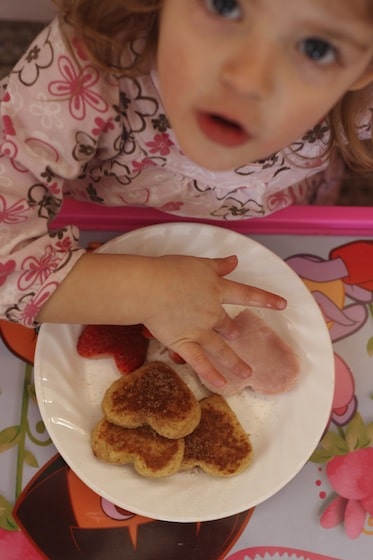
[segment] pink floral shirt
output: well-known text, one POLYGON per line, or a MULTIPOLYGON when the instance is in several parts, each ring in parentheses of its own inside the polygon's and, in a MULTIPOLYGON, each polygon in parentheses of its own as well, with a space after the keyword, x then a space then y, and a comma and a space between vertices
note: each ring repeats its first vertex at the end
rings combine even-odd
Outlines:
POLYGON ((158 91, 156 72, 137 79, 122 78, 117 80, 93 67, 77 39, 72 38, 70 50, 62 38, 56 19, 36 39, 0 87, 1 136, 0 145, 0 317, 32 326, 40 308, 84 252, 79 246, 77 229, 73 226, 49 231, 48 225, 58 212, 66 196, 103 205, 123 206, 127 205, 148 206, 181 216, 192 216, 204 219, 234 220, 262 216, 291 204, 310 201, 317 196, 316 192, 327 194, 336 182, 321 157, 323 136, 328 133, 326 125, 320 124, 288 149, 265 160, 227 172, 213 172, 197 167, 183 155, 167 119, 158 91))

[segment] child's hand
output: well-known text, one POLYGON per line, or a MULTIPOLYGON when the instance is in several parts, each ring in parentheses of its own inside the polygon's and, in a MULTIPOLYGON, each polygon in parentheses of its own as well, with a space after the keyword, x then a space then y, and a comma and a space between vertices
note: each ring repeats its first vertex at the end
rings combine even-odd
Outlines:
POLYGON ((233 338, 239 334, 236 330, 235 324, 225 311, 222 304, 233 304, 284 309, 286 305, 284 298, 257 288, 223 278, 237 267, 237 257, 211 259, 180 256, 165 256, 154 259, 149 292, 145 295, 146 313, 144 323, 154 336, 166 346, 179 354, 193 369, 199 376, 217 387, 222 386, 225 380, 211 363, 210 357, 214 356, 215 360, 223 365, 240 377, 248 377, 251 372, 250 366, 244 363, 226 343, 224 339, 233 338))
POLYGON ((287 302, 281 297, 263 290, 223 278, 237 267, 237 257, 212 259, 187 256, 172 256, 150 257, 134 255, 87 253, 81 257, 61 284, 44 305, 36 319, 41 322, 75 323, 82 324, 144 324, 158 340, 181 356, 201 378, 218 387, 224 384, 224 378, 211 363, 211 357, 217 363, 228 368, 238 376, 249 376, 251 372, 250 365, 244 363, 227 344, 225 340, 239 335, 234 323, 224 310, 223 304, 233 304, 283 309, 287 302))

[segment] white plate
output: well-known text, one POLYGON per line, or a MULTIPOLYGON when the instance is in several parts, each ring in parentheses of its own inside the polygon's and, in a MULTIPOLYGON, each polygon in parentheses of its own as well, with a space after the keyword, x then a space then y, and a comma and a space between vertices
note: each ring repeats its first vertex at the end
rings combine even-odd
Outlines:
MULTIPOLYGON (((101 247, 101 252, 156 255, 175 253, 208 257, 225 256, 234 253, 238 255, 239 265, 231 278, 280 293, 288 299, 288 308, 282 312, 263 310, 259 312, 300 355, 301 374, 295 388, 289 393, 270 398, 257 395, 248 390, 227 399, 251 437, 255 454, 252 463, 246 471, 233 478, 217 478, 195 471, 181 473, 162 479, 152 480, 141 477, 129 466, 110 465, 93 458, 90 446, 90 435, 93 427, 102 415, 100 405, 104 391, 118 375, 112 360, 88 360, 77 355, 76 344, 81 326, 44 324, 40 330, 35 359, 35 376, 36 392, 42 417, 57 449, 70 467, 92 490, 121 507, 141 515, 161 520, 182 522, 205 521, 226 517, 248 509, 267 499, 287 484, 303 466, 318 443, 329 417, 334 389, 334 367, 332 347, 325 322, 313 297, 295 273, 277 256, 256 242, 244 236, 223 228, 192 223, 175 223, 146 227, 118 237, 101 247)), ((198 396, 202 395, 199 384, 192 376, 188 376, 198 396)), ((175 366, 184 377, 188 366, 175 366)))

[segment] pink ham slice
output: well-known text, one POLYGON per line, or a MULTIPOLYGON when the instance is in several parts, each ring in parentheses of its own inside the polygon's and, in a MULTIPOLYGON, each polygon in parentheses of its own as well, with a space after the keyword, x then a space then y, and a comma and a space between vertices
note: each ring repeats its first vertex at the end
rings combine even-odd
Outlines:
POLYGON ((223 369, 219 365, 219 369, 228 382, 220 389, 204 384, 212 391, 227 396, 234 394, 248 387, 259 393, 270 395, 281 393, 291 389, 299 375, 300 370, 298 358, 290 346, 261 318, 251 310, 246 309, 235 318, 241 330, 241 335, 237 339, 227 342, 243 360, 250 365, 253 371, 251 376, 246 379, 239 378, 227 369, 223 369))

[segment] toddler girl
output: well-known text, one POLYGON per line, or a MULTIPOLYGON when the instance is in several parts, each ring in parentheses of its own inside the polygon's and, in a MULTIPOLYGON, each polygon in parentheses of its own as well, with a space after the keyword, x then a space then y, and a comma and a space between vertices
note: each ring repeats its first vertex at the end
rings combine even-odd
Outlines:
POLYGON ((182 356, 205 380, 220 386, 225 380, 211 364, 210 355, 241 377, 251 372, 224 341, 237 335, 235 324, 221 306, 226 303, 284 308, 284 298, 225 278, 237 265, 237 258, 206 259, 180 256, 149 257, 87 253, 78 245, 78 231, 72 226, 57 231, 47 228, 67 196, 104 205, 136 205, 151 206, 176 215, 225 220, 262 216, 292 203, 321 202, 336 188, 340 162, 354 169, 372 168, 372 155, 366 143, 371 137, 370 85, 373 78, 373 0, 127 0, 56 0, 59 16, 38 36, 1 86, 2 136, 0 146, 0 216, 1 238, 0 269, 0 314, 6 319, 32 326, 44 322, 130 324, 143 322, 157 338, 182 356))

